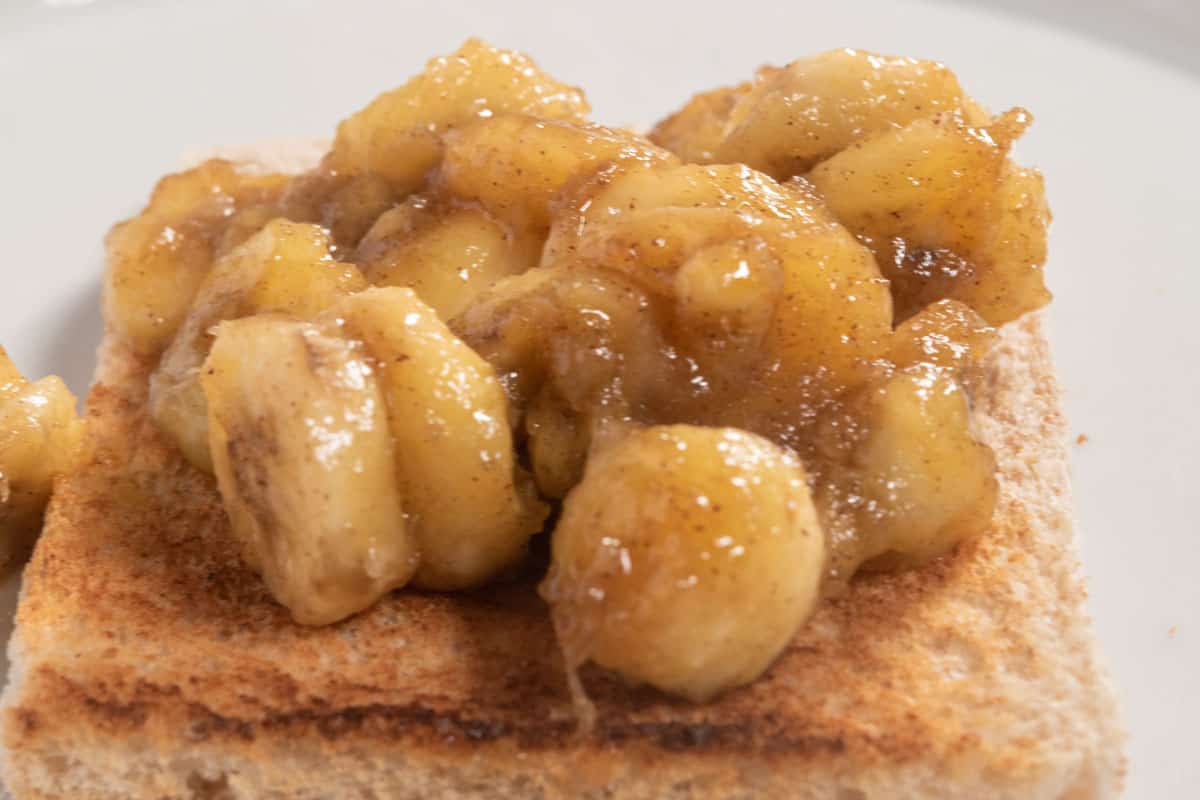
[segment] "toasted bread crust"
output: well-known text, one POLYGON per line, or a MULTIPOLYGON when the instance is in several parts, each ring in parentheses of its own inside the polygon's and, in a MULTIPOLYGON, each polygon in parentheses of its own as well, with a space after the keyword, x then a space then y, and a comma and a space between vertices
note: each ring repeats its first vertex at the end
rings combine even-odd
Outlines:
POLYGON ((703 706, 627 686, 595 670, 583 676, 598 713, 595 732, 579 736, 548 614, 529 581, 464 596, 399 591, 358 617, 324 629, 297 627, 238 558, 213 481, 189 466, 151 423, 145 410, 148 364, 108 340, 90 397, 87 463, 59 485, 41 541, 29 566, 10 653, 15 667, 3 701, 4 775, 16 798, 618 797, 641 798, 793 797, 850 800, 891 797, 1102 798, 1118 794, 1124 764, 1112 693, 1096 661, 1071 527, 1065 427, 1049 354, 1037 317, 1009 325, 979 378, 973 422, 998 454, 1001 496, 992 531, 921 570, 856 579, 847 595, 825 603, 763 679, 703 706))
MULTIPOLYGON (((122 797, 103 786, 135 741, 157 757, 211 752, 233 796, 255 796, 273 786, 281 797, 336 796, 315 790, 343 758, 375 792, 409 784, 404 771, 473 775, 474 792, 425 784, 425 796, 487 796, 497 786, 529 785, 521 796, 569 796, 608 789, 618 796, 888 796, 887 786, 919 786, 918 796, 1106 797, 1116 792, 1121 766, 1112 697, 1093 658, 1070 527, 1064 424, 1039 321, 1032 317, 1008 329, 982 376, 975 412, 977 428, 999 453, 1002 496, 993 531, 922 570, 858 579, 849 594, 826 604, 764 678, 709 705, 694 706, 590 672, 586 682, 599 713, 595 734, 579 739, 547 612, 527 582, 466 596, 397 592, 375 608, 335 627, 296 627, 237 557, 212 480, 188 467, 145 415, 146 364, 110 344, 89 401, 89 462, 60 486, 26 580, 14 656, 24 660, 24 677, 8 691, 4 734, 15 796, 44 796, 47 753, 84 761, 97 785, 76 797, 122 797), (280 767, 280 748, 311 758, 306 769, 280 767), (237 794, 239 771, 259 776, 237 794)), ((141 796, 201 797, 186 782, 206 786, 201 759, 183 776, 163 771, 141 796)))

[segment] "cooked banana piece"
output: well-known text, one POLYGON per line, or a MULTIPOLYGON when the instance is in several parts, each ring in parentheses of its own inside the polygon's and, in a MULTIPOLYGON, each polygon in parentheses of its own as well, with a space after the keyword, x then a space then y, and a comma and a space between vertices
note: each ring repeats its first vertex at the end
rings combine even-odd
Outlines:
POLYGON ((742 334, 758 332, 762 349, 780 362, 776 374, 790 394, 797 382, 819 372, 836 381, 860 381, 863 363, 879 356, 892 328, 892 298, 871 252, 831 216, 811 187, 801 182, 783 184, 740 165, 699 166, 667 164, 606 176, 574 213, 557 216, 543 254, 542 266, 619 271, 631 277, 649 292, 682 301, 683 342, 704 331, 687 318, 705 310, 713 317, 719 293, 704 290, 703 272, 732 275, 720 265, 743 264, 750 279, 744 287, 728 287, 727 303, 735 292, 756 305, 736 321, 724 308, 725 324, 742 334), (747 258, 736 257, 742 246, 747 258))
POLYGON ((447 133, 444 158, 439 175, 447 190, 463 200, 477 202, 497 217, 519 228, 531 228, 544 236, 550 222, 552 199, 574 178, 584 176, 604 164, 621 163, 625 168, 661 163, 679 163, 676 157, 632 132, 576 121, 546 119, 520 114, 509 114, 473 120, 447 133))
POLYGON ((580 90, 552 79, 522 53, 494 48, 476 39, 470 39, 451 55, 430 60, 424 71, 397 89, 379 95, 370 104, 341 123, 326 163, 341 174, 373 173, 387 179, 398 196, 417 190, 441 156, 445 132, 471 120, 508 112, 526 113, 549 119, 581 120, 590 109, 580 90))
POLYGON ((964 95, 955 74, 939 63, 840 48, 801 59, 781 68, 762 68, 751 82, 699 96, 678 113, 658 124, 650 137, 687 158, 720 163, 743 163, 781 179, 806 172, 815 164, 869 136, 942 111, 973 110, 973 103, 964 95))
POLYGON ((240 169, 231 162, 214 159, 188 170, 164 177, 155 188, 147 205, 137 216, 115 225, 106 238, 107 264, 103 298, 106 322, 123 343, 145 354, 158 354, 168 345, 182 323, 196 293, 217 256, 223 252, 228 239, 240 236, 246 222, 253 224, 274 202, 289 178, 283 175, 263 175, 240 169))
POLYGON ((817 166, 809 176, 839 220, 871 245, 896 298, 898 316, 903 319, 940 298, 951 297, 965 302, 997 326, 1048 303, 1050 296, 1043 283, 1048 213, 1040 173, 1015 166, 1008 158, 1009 149, 1032 121, 1023 109, 1013 109, 981 125, 970 125, 961 115, 947 114, 882 133, 838 154, 817 166))
POLYGON ((778 258, 763 239, 747 238, 721 242, 696 251, 679 267, 674 280, 677 323, 698 338, 702 337, 724 348, 737 343, 759 346, 769 331, 783 288, 783 272, 778 258))
POLYGON ((814 609, 825 564, 825 543, 801 464, 787 452, 763 438, 738 430, 675 425, 641 429, 593 454, 583 480, 568 496, 552 539, 552 568, 541 589, 550 606, 567 664, 574 669, 589 659, 626 677, 698 701, 754 680, 767 668, 814 609))
POLYGON ((581 478, 594 431, 611 421, 631 418, 635 406, 657 406, 669 392, 664 387, 678 387, 682 381, 677 364, 666 355, 666 344, 657 325, 649 297, 624 275, 581 269, 540 268, 498 281, 451 324, 469 345, 505 377, 505 387, 514 407, 514 418, 522 418, 529 456, 540 492, 559 499, 581 478))
POLYGON ((204 394, 199 384, 199 370, 212 342, 211 328, 221 321, 266 311, 284 312, 299 318, 311 318, 344 294, 365 288, 366 282, 354 265, 336 261, 330 254, 328 237, 320 227, 277 219, 216 263, 206 278, 180 330, 165 353, 150 380, 150 411, 157 424, 174 439, 189 462, 201 469, 212 472, 204 394))
POLYGON ((408 582, 417 565, 418 548, 406 525, 394 471, 395 459, 380 382, 360 344, 325 334, 311 324, 275 315, 260 315, 220 324, 200 381, 207 400, 211 449, 218 486, 246 561, 261 572, 272 594, 303 624, 328 624, 367 608, 387 592, 408 582))
POLYGON ((405 287, 374 288, 342 299, 326 316, 349 335, 363 341, 379 366, 395 448, 397 474, 413 533, 423 554, 414 582, 429 589, 456 589, 479 585, 522 558, 529 538, 540 529, 548 510, 536 498, 530 480, 516 463, 507 411, 507 399, 492 367, 452 333, 432 309, 405 287))
MULTIPOLYGON (((674 153, 688 163, 715 163, 715 151, 723 145, 731 112, 750 91, 753 85, 750 81, 735 86, 723 87, 696 94, 681 108, 658 122, 647 135, 650 140, 674 153)), ((777 68, 764 67, 759 71, 760 79, 779 73, 777 68)))
POLYGON ((482 209, 441 203, 420 195, 415 195, 380 216, 360 243, 353 258, 372 285, 410 287, 445 320, 451 319, 469 305, 473 299, 503 277, 524 272, 537 262, 541 241, 532 239, 517 243, 506 228, 482 209))
POLYGON ((917 565, 952 549, 958 542, 984 532, 990 524, 997 493, 996 464, 993 451, 971 434, 968 402, 962 388, 947 370, 926 365, 900 372, 867 398, 865 413, 867 436, 854 454, 854 463, 863 476, 861 492, 868 508, 878 509, 870 519, 865 514, 858 527, 871 533, 864 543, 863 559, 876 558, 869 566, 875 569, 917 565))
POLYGON ((9 358, 5 350, 0 346, 0 570, 18 560, 29 548, 40 528, 43 512, 51 493, 54 478, 70 469, 78 456, 84 425, 76 412, 76 398, 58 376, 50 376, 32 383, 23 377, 9 358))
POLYGON ((902 369, 922 364, 930 364, 947 370, 949 375, 960 377, 969 365, 979 363, 995 342, 997 332, 982 317, 966 304, 956 300, 944 299, 931 304, 896 327, 887 357, 893 364, 902 369))

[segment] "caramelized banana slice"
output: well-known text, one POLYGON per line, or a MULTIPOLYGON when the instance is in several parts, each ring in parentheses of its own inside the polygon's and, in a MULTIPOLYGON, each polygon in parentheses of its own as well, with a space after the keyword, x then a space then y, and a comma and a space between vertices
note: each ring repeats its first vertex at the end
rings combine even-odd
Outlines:
POLYGON ((950 374, 961 374, 967 367, 981 362, 994 343, 997 333, 981 316, 964 303, 954 300, 941 300, 930 305, 898 326, 894 332, 887 359, 898 367, 905 368, 922 364, 929 364, 950 370, 950 374))
POLYGON ((328 314, 351 336, 362 340, 379 365, 395 447, 396 469, 412 529, 423 554, 414 583, 427 588, 456 589, 479 585, 522 558, 529 538, 540 529, 548 510, 536 499, 529 479, 516 464, 507 412, 507 400, 491 366, 454 335, 410 289, 393 287, 373 289, 343 299, 328 314))
POLYGON ((1032 120, 1026 111, 1014 109, 982 126, 972 126, 960 115, 947 114, 878 135, 840 153, 817 166, 809 176, 839 220, 872 247, 885 276, 892 281, 899 319, 906 318, 931 302, 948 297, 966 302, 992 324, 1000 325, 1045 304, 1050 299, 1042 278, 1048 216, 1039 173, 1014 166, 1008 159, 1008 150, 1032 120))
MULTIPOLYGON (((746 82, 737 86, 723 87, 694 95, 682 108, 660 121, 648 135, 650 140, 674 153, 688 163, 714 163, 716 150, 723 145, 728 121, 732 110, 751 89, 752 83, 746 82)), ((760 70, 759 80, 780 70, 767 67, 760 70)))
POLYGON ((524 272, 537 262, 541 240, 516 240, 503 225, 482 209, 440 202, 423 195, 416 195, 381 215, 360 243, 354 259, 372 285, 410 287, 445 320, 451 319, 469 305, 473 299, 503 277, 524 272))
POLYGON ((367 608, 387 592, 406 583, 417 567, 418 546, 406 526, 393 466, 395 458, 381 388, 360 344, 323 334, 314 325, 274 315, 262 315, 220 324, 200 381, 207 399, 212 456, 219 489, 247 562, 261 572, 272 594, 303 624, 329 624, 367 608))
POLYGON ((628 678, 698 701, 756 679, 779 654, 815 606, 824 566, 825 544, 801 465, 793 456, 765 439, 737 430, 677 425, 642 429, 593 454, 582 482, 569 494, 553 538, 553 566, 541 589, 550 606, 569 669, 591 660, 628 678))
POLYGON ((284 312, 300 318, 311 318, 344 294, 365 288, 366 282, 354 265, 335 261, 330 253, 328 237, 319 227, 277 219, 267 224, 262 230, 218 262, 201 287, 181 329, 163 356, 150 381, 150 411, 157 424, 174 439, 187 459, 198 468, 212 472, 204 395, 199 384, 199 370, 212 342, 211 328, 219 322, 265 311, 284 312))
POLYGON ((861 567, 877 570, 915 566, 950 550, 958 543, 988 529, 998 493, 993 450, 972 435, 967 397, 955 375, 962 371, 967 348, 987 349, 992 333, 976 316, 947 301, 923 312, 897 331, 897 353, 902 359, 916 347, 927 349, 924 359, 857 393, 828 427, 818 447, 830 461, 816 491, 832 536, 837 539, 830 565, 830 578, 842 586, 861 567), (944 317, 960 317, 954 324, 968 327, 961 340, 949 347, 943 335, 924 336, 920 330, 944 317))
POLYGON ((744 84, 697 95, 683 109, 659 123, 649 137, 691 162, 744 163, 781 179, 803 173, 815 164, 867 136, 945 111, 964 109, 971 115, 978 113, 972 101, 964 95, 955 74, 939 63, 841 48, 801 59, 782 68, 766 67, 744 84))
POLYGON ((52 376, 33 382, 26 380, 12 363, 4 349, 0 346, 0 570, 21 557, 29 548, 41 525, 43 511, 51 493, 54 478, 70 469, 78 456, 84 425, 76 413, 76 399, 59 377, 52 376))
POLYGON ((864 557, 877 559, 868 566, 884 569, 918 564, 949 551, 958 542, 984 532, 990 523, 997 493, 996 468, 993 451, 970 434, 968 402, 960 386, 942 369, 917 366, 895 376, 868 400, 865 428, 870 432, 853 457, 864 477, 862 492, 871 518, 860 521, 860 528, 871 532, 864 557))
POLYGON ((630 132, 587 123, 544 119, 518 114, 475 120, 448 134, 440 178, 448 190, 463 200, 479 202, 493 214, 519 227, 537 230, 544 236, 549 226, 551 199, 573 178, 590 173, 602 164, 620 162, 626 167, 659 163, 679 163, 675 156, 630 132))
POLYGON ((694 314, 706 311, 761 342, 761 349, 779 362, 779 375, 789 386, 818 371, 836 381, 851 382, 861 378, 862 363, 878 356, 892 328, 892 299, 871 252, 833 219, 809 185, 798 183, 783 184, 743 166, 658 165, 605 177, 574 213, 557 216, 543 254, 542 267, 601 269, 624 272, 651 293, 680 300, 686 339, 695 338, 694 314), (729 276, 729 293, 753 286, 755 309, 745 308, 743 320, 733 320, 712 291, 729 276), (733 277, 742 266, 753 278, 735 289, 733 277))
POLYGON ((383 94, 339 125, 333 147, 325 163, 342 174, 374 173, 387 179, 396 193, 402 195, 417 189, 441 156, 444 132, 473 119, 506 112, 523 112, 549 119, 582 120, 590 109, 580 90, 557 81, 540 70, 528 57, 518 52, 493 48, 477 39, 470 39, 451 55, 430 60, 424 71, 397 89, 383 94))
POLYGON ((106 240, 107 268, 104 289, 105 321, 124 342, 139 351, 150 354, 160 352, 170 341, 187 314, 191 302, 224 243, 223 232, 231 219, 230 233, 236 235, 245 214, 254 217, 264 212, 257 206, 270 205, 281 192, 288 178, 282 175, 258 175, 239 171, 232 162, 212 159, 195 168, 163 178, 155 188, 146 208, 138 215, 113 227, 106 240))
POLYGON ((686 380, 668 356, 648 297, 632 281, 615 273, 540 268, 498 282, 453 322, 454 328, 473 349, 505 376, 505 384, 518 418, 522 412, 528 451, 539 490, 546 496, 561 498, 580 479, 594 430, 608 420, 629 418, 636 406, 669 403, 670 395, 686 380))
POLYGON ((724 349, 743 343, 758 347, 769 331, 783 287, 783 272, 778 258, 761 238, 731 239, 696 251, 681 266, 675 276, 674 287, 678 324, 724 349))

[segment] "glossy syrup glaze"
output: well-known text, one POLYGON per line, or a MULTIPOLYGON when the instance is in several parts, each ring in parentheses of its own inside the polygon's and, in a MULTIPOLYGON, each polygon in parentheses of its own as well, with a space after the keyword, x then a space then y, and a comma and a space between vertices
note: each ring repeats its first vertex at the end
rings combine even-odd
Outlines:
MULTIPOLYGON (((370 417, 392 449, 388 475, 401 511, 352 524, 347 541, 367 529, 412 549, 385 577, 365 550, 311 558, 311 523, 272 500, 234 528, 298 618, 297 603, 321 581, 335 580, 346 592, 329 617, 352 613, 407 580, 438 590, 477 586, 514 569, 553 506, 562 513, 551 535, 552 565, 543 589, 571 664, 594 660, 623 674, 698 699, 754 678, 810 613, 820 592, 841 592, 856 571, 916 565, 987 529, 995 499, 994 459, 967 425, 972 375, 998 326, 1048 301, 1041 277, 1048 218, 1038 173, 1013 165, 1007 151, 1030 121, 1021 109, 993 117, 965 95, 951 71, 930 62, 839 50, 762 71, 745 84, 700 95, 645 136, 589 123, 582 93, 543 74, 523 56, 472 41, 342 123, 329 153, 314 171, 293 177, 255 175, 218 161, 163 180, 144 212, 111 233, 107 307, 112 328, 146 353, 162 352, 155 416, 200 467, 219 445, 218 476, 227 499, 256 471, 281 481, 296 465, 211 438, 217 407, 245 417, 239 381, 200 383, 208 353, 232 319, 259 319, 241 330, 248 354, 295 325, 359 347, 387 411, 370 417)), ((362 414, 320 420, 328 441, 364 435, 362 414)), ((286 409, 272 407, 252 416, 284 430, 286 409)), ((335 517, 350 489, 321 514, 335 517)))

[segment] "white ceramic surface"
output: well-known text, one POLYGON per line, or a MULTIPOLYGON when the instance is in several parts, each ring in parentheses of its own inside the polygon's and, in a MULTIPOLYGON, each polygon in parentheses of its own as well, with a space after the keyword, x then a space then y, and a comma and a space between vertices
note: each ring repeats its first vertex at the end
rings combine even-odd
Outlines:
POLYGON ((748 0, 711 6, 699 1, 680 6, 610 0, 591 9, 559 2, 551 7, 451 0, 429 5, 287 2, 93 3, 58 0, 0 10, 0 338, 26 372, 63 372, 77 392, 86 389, 99 329, 97 299, 102 237, 109 224, 139 207, 153 182, 193 148, 283 136, 329 134, 335 121, 471 34, 529 51, 552 73, 587 88, 599 121, 649 123, 697 90, 745 78, 756 65, 840 45, 942 59, 957 70, 967 89, 995 109, 1018 103, 1033 110, 1037 123, 1019 147, 1020 157, 1044 170, 1055 215, 1049 280, 1057 295, 1050 318, 1073 431, 1091 440, 1074 448, 1076 493, 1093 614, 1132 732, 1129 798, 1192 798, 1200 784, 1194 732, 1200 701, 1193 677, 1200 671, 1200 525, 1193 501, 1200 454, 1200 336, 1195 321, 1200 284, 1194 251, 1200 180, 1200 78, 1062 30, 961 6, 906 2, 800 4, 748 0))

